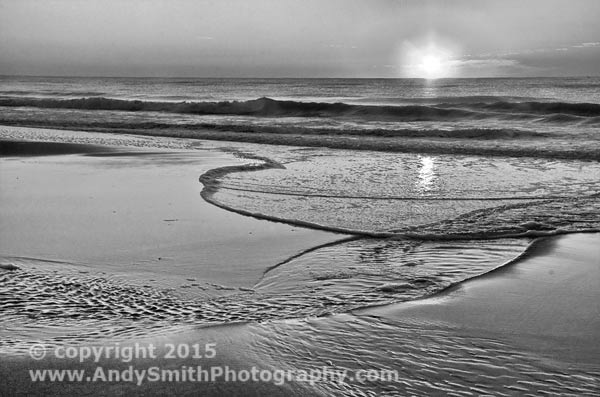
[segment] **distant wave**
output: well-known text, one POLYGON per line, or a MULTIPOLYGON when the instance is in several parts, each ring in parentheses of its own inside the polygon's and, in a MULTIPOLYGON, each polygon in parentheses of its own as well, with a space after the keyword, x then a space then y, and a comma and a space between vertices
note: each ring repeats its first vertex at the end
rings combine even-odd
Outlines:
POLYGON ((465 104, 486 102, 490 103, 503 101, 506 102, 542 101, 545 98, 539 98, 528 96, 510 96, 488 95, 470 95, 466 96, 446 96, 424 97, 413 97, 409 98, 400 96, 394 97, 364 97, 350 101, 352 102, 356 101, 364 103, 370 103, 405 104, 409 103, 414 104, 430 104, 432 105, 442 103, 446 104, 453 103, 458 105, 465 104))
POLYGON ((409 121, 428 120, 461 119, 472 116, 474 112, 457 109, 442 109, 429 106, 391 106, 353 105, 342 103, 283 101, 267 98, 245 101, 202 102, 162 102, 113 99, 101 97, 94 98, 60 99, 21 98, 0 99, 0 106, 98 110, 139 111, 165 112, 204 115, 241 115, 263 117, 320 117, 353 116, 364 118, 377 118, 384 117, 409 121))
POLYGON ((24 98, 37 99, 42 99, 38 96, 48 97, 45 99, 60 99, 68 97, 74 97, 81 98, 82 96, 97 97, 102 95, 106 95, 106 93, 98 91, 74 90, 0 90, 0 95, 5 96, 10 96, 17 97, 24 96, 24 98), (56 98, 52 98, 53 95, 56 98))
POLYGON ((11 107, 29 107, 66 109, 163 112, 202 115, 234 115, 264 117, 350 117, 364 119, 400 121, 434 121, 495 118, 499 115, 514 114, 516 118, 560 114, 584 117, 593 117, 600 116, 600 104, 588 103, 542 102, 511 102, 507 101, 485 102, 449 102, 432 105, 425 104, 396 106, 386 105, 367 105, 339 103, 286 101, 267 98, 243 101, 201 102, 167 102, 113 99, 102 97, 90 97, 74 99, 28 98, 0 98, 0 106, 11 107))
MULTIPOLYGON (((588 117, 600 116, 600 104, 592 103, 549 102, 539 102, 535 101, 519 102, 498 101, 490 103, 486 102, 470 103, 466 106, 470 109, 499 112, 520 113, 545 115, 550 114, 558 114, 588 117)), ((441 108, 449 108, 457 105, 453 103, 443 103, 436 105, 441 108)))

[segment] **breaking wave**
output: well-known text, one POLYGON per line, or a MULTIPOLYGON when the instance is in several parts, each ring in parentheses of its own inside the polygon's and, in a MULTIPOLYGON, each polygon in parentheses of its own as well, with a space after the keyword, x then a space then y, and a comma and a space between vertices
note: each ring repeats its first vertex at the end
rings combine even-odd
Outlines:
POLYGON ((500 117, 521 119, 557 114, 584 117, 600 117, 600 104, 588 103, 544 102, 529 101, 525 102, 496 101, 492 102, 453 102, 430 105, 407 105, 401 106, 314 102, 304 102, 288 100, 277 100, 266 97, 245 101, 197 102, 172 102, 129 100, 100 97, 91 97, 71 99, 37 98, 0 98, 0 106, 9 107, 29 107, 63 109, 164 112, 171 113, 206 115, 238 115, 262 117, 353 117, 363 119, 369 119, 401 121, 449 121, 456 120, 496 118, 500 117))

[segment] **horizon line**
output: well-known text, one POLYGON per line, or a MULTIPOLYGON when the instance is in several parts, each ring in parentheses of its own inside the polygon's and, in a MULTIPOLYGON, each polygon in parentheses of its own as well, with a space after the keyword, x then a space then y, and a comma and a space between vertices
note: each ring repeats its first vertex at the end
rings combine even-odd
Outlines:
POLYGON ((287 76, 283 77, 237 76, 225 76, 221 77, 211 76, 152 76, 148 75, 132 76, 104 75, 48 75, 26 74, 4 74, 0 73, 0 78, 11 77, 25 77, 48 78, 101 78, 124 79, 224 79, 228 79, 232 80, 237 79, 274 80, 295 79, 299 80, 304 79, 308 80, 327 79, 362 80, 422 80, 426 81, 445 80, 476 79, 541 79, 546 78, 550 79, 563 78, 600 78, 600 74, 596 75, 567 75, 537 76, 479 76, 443 77, 434 79, 419 77, 335 77, 331 76, 325 77, 287 76))

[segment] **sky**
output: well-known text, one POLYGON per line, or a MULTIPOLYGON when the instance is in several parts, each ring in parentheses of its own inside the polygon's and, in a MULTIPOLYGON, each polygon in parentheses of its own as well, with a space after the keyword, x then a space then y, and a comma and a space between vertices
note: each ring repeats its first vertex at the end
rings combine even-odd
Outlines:
POLYGON ((600 76, 600 0, 276 0, 0 0, 0 75, 15 75, 218 77, 466 77, 600 76))

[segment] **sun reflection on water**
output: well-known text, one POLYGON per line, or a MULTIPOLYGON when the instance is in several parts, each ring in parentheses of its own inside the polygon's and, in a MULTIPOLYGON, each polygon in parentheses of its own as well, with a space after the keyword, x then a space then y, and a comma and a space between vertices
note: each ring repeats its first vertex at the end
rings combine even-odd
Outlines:
POLYGON ((418 178, 416 184, 417 190, 421 193, 425 193, 430 191, 433 187, 436 178, 435 169, 435 161, 434 157, 428 156, 420 156, 420 162, 421 162, 418 174, 418 178))

